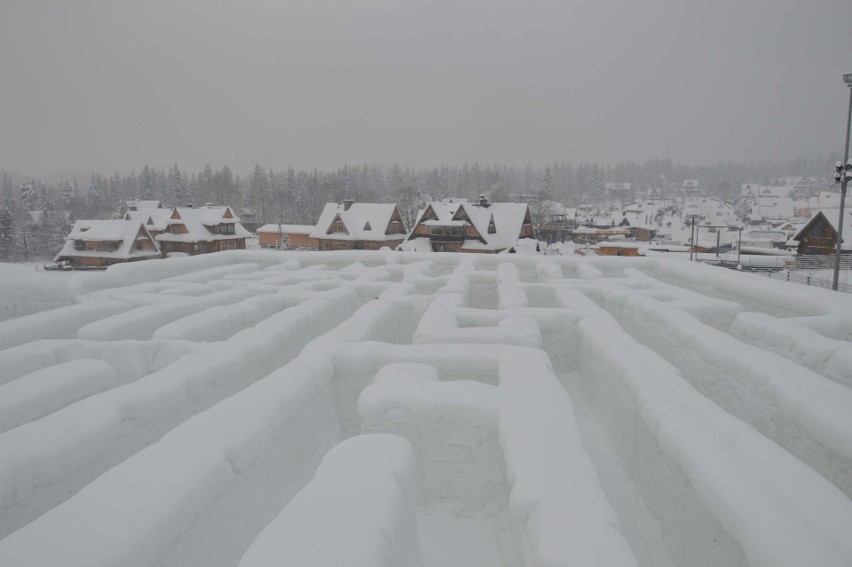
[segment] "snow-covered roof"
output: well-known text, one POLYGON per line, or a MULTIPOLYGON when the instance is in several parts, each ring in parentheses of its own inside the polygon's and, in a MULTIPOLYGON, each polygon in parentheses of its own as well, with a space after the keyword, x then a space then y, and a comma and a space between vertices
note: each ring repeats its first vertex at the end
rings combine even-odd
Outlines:
MULTIPOLYGON (((794 237, 795 240, 802 240, 803 234, 817 215, 821 213, 833 229, 838 232, 839 208, 826 208, 818 211, 812 218, 794 237)), ((841 244, 841 250, 852 250, 852 210, 848 209, 844 209, 843 226, 843 236, 841 244)))
POLYGON ((279 230, 288 234, 309 234, 318 228, 314 225, 284 224, 270 223, 262 226, 257 229, 256 233, 265 233, 278 234, 279 230))
POLYGON ((541 254, 541 249, 539 242, 535 239, 527 238, 523 238, 518 240, 515 244, 504 250, 499 254, 511 254, 532 255, 541 254))
POLYGON ((69 257, 94 257, 128 259, 138 257, 160 257, 160 250, 140 220, 121 220, 82 220, 76 221, 69 235, 63 248, 57 256, 56 260, 69 257), (120 242, 115 250, 77 250, 74 243, 78 240, 82 241, 103 242, 120 242), (134 244, 138 239, 151 240, 155 249, 137 250, 134 244))
POLYGON ((147 230, 161 231, 165 230, 168 224, 172 213, 171 209, 156 208, 152 209, 147 209, 132 211, 127 211, 125 218, 131 220, 141 220, 146 226, 147 230))
MULTIPOLYGON (((475 203, 448 203, 443 201, 428 203, 426 208, 419 211, 415 225, 423 224, 427 226, 466 226, 466 222, 462 217, 462 213, 466 214, 470 222, 485 241, 470 239, 463 241, 462 250, 501 250, 506 249, 517 243, 529 208, 526 203, 493 203, 486 205, 475 203), (431 208, 437 218, 423 220, 425 214, 431 208), (488 230, 493 218, 495 232, 490 234, 488 230)), ((563 211, 564 207, 554 202, 563 211)), ((413 236, 411 240, 418 238, 413 236)))
POLYGON ((222 240, 228 240, 251 237, 250 233, 239 223, 239 219, 228 206, 206 206, 195 208, 177 208, 172 210, 167 225, 184 225, 188 232, 179 234, 174 234, 167 231, 156 236, 157 241, 184 242, 196 242, 222 240), (207 228, 216 226, 222 224, 234 224, 234 234, 217 234, 207 228))
POLYGON ((396 205, 392 203, 349 203, 348 210, 345 204, 327 203, 324 208, 310 236, 319 239, 382 241, 400 240, 405 238, 405 233, 384 234, 396 209, 396 205), (333 222, 339 216, 346 229, 346 233, 327 233, 333 222))

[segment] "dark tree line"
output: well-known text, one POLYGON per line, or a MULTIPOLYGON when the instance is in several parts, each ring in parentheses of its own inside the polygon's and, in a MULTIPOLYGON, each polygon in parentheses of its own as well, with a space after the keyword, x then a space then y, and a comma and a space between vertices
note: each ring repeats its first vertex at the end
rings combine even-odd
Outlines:
POLYGON ((283 169, 277 171, 257 165, 243 177, 234 174, 227 165, 215 170, 208 164, 200 171, 188 173, 175 164, 164 170, 145 165, 138 173, 105 175, 95 172, 84 182, 72 179, 49 183, 36 178, 24 178, 3 172, 0 188, 0 261, 21 261, 29 259, 48 259, 58 252, 75 219, 104 219, 121 217, 125 200, 158 200, 166 206, 217 204, 233 206, 249 225, 274 222, 313 224, 325 203, 353 199, 363 202, 397 202, 409 226, 423 202, 451 197, 475 198, 484 194, 493 202, 522 199, 529 202, 554 201, 573 206, 603 198, 605 182, 631 183, 631 200, 650 188, 666 193, 680 186, 683 179, 699 179, 704 190, 723 199, 734 198, 739 183, 750 182, 769 184, 784 176, 806 176, 827 178, 838 155, 823 158, 801 158, 780 162, 724 162, 703 166, 686 166, 668 159, 653 159, 640 164, 630 161, 613 164, 584 163, 518 167, 503 165, 464 164, 460 166, 443 165, 425 169, 367 164, 344 166, 333 171, 283 169))

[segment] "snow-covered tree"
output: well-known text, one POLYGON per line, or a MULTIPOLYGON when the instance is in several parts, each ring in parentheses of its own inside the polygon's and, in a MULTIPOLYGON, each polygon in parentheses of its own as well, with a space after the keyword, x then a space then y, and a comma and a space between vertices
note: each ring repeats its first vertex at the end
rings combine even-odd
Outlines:
POLYGON ((9 208, 5 202, 0 202, 0 261, 8 262, 15 260, 15 224, 13 215, 9 208))

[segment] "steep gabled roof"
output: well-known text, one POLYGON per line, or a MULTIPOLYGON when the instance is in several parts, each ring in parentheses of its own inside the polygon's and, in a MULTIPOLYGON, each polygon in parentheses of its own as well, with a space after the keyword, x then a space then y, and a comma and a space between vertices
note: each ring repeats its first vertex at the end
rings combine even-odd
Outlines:
MULTIPOLYGON (((492 250, 500 250, 508 248, 518 242, 524 222, 529 220, 529 206, 524 203, 493 203, 486 206, 465 202, 461 203, 431 202, 418 215, 415 227, 420 224, 427 226, 464 226, 470 223, 482 239, 468 238, 463 245, 463 249, 492 250), (489 225, 493 222, 495 232, 489 233, 489 225)), ((412 241, 415 237, 413 232, 408 238, 412 241)))
POLYGON ((94 257, 127 259, 141 257, 156 257, 160 255, 159 247, 140 220, 82 220, 76 221, 69 235, 63 248, 57 256, 56 260, 66 257, 94 257), (99 242, 120 242, 116 250, 76 250, 74 244, 76 240, 99 242), (154 250, 137 250, 133 246, 138 239, 149 240, 154 244, 154 250))
MULTIPOLYGON (((798 232, 793 238, 793 240, 800 241, 805 237, 808 230, 819 220, 824 219, 837 234, 839 217, 840 213, 838 208, 834 209, 823 209, 817 212, 798 232)), ((844 209, 843 235, 841 245, 841 250, 852 250, 852 210, 844 209)))
POLYGON ((398 240, 405 238, 405 234, 385 234, 386 229, 390 223, 396 209, 396 205, 392 203, 356 203, 350 203, 348 211, 344 205, 335 203, 327 203, 321 213, 315 229, 309 236, 321 239, 381 241, 398 240), (338 219, 343 223, 347 233, 327 233, 334 221, 338 219))
POLYGON ((156 208, 154 209, 148 209, 133 211, 127 211, 124 219, 133 220, 141 220, 149 230, 161 231, 165 230, 172 213, 171 209, 156 208))
POLYGON ((168 225, 180 224, 185 226, 188 232, 181 234, 173 234, 167 231, 156 236, 157 241, 186 242, 196 242, 220 240, 228 240, 251 237, 251 235, 239 222, 239 218, 234 215, 230 207, 226 206, 207 206, 195 208, 176 208, 171 211, 168 221, 168 225), (220 224, 234 224, 234 234, 217 234, 206 228, 216 226, 220 224))

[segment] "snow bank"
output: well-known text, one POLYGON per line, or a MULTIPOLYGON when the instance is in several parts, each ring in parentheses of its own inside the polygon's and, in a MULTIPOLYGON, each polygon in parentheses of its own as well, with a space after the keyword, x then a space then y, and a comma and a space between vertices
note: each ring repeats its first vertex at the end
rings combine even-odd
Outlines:
POLYGON ((322 455, 339 440, 339 430, 330 401, 331 363, 319 357, 301 357, 248 388, 180 425, 161 439, 111 469, 72 497, 0 542, 0 564, 20 566, 81 565, 92 567, 171 565, 223 566, 236 564, 240 555, 259 531, 310 478, 322 455))
POLYGON ((652 274, 662 279, 711 297, 719 297, 740 303, 749 311, 762 311, 777 316, 794 316, 828 314, 841 311, 847 314, 852 313, 852 301, 831 291, 812 286, 808 287, 806 294, 797 286, 792 286, 786 282, 757 277, 751 274, 672 259, 659 259, 652 274))
MULTIPOLYGON (((795 319, 780 319, 761 313, 747 312, 739 315, 734 322, 731 331, 734 335, 743 340, 784 357, 847 386, 852 386, 852 345, 848 341, 829 338, 805 326, 798 324, 795 319)), ((840 334, 846 322, 838 320, 834 334, 840 334)))
POLYGON ((838 340, 848 341, 852 341, 852 316, 832 313, 823 315, 807 316, 787 319, 789 323, 794 323, 803 327, 808 328, 828 337, 838 340))
POLYGON ((251 326, 281 310, 285 304, 283 298, 279 295, 272 294, 258 297, 252 297, 236 303, 228 305, 214 306, 198 313, 192 314, 160 327, 153 334, 154 339, 182 339, 194 341, 215 341, 224 340, 241 330, 251 326))
POLYGON ((151 282, 198 273, 203 270, 232 266, 238 263, 252 263, 268 265, 281 263, 281 256, 264 252, 236 251, 227 251, 180 258, 154 259, 141 262, 132 262, 111 265, 105 272, 75 274, 68 283, 70 287, 78 296, 110 288, 115 288, 142 282, 151 282))
POLYGON ((5 455, 0 465, 0 534, 8 533, 73 494, 79 487, 151 442, 180 422, 236 392, 295 357, 306 343, 314 337, 334 327, 350 311, 334 308, 330 302, 312 299, 275 315, 225 341, 200 349, 158 372, 137 381, 79 401, 34 422, 28 423, 0 435, 0 454, 5 455))
POLYGON ((65 281, 52 278, 50 274, 35 271, 31 268, 4 263, 0 263, 0 321, 3 321, 75 303, 75 298, 65 281))
POLYGON ((42 339, 73 338, 80 327, 94 321, 130 310, 131 306, 128 302, 110 300, 98 300, 54 309, 0 322, 0 350, 42 339))
POLYGON ((631 328, 644 330, 643 340, 673 362, 698 390, 732 414, 749 423, 762 433, 790 451, 838 486, 848 495, 852 495, 852 403, 852 391, 777 355, 746 344, 727 334, 702 324, 692 316, 649 298, 636 296, 629 299, 624 314, 631 319, 631 328))
POLYGON ((121 382, 130 382, 139 378, 160 370, 189 353, 199 349, 199 345, 186 341, 121 341, 103 342, 68 339, 51 339, 32 342, 5 350, 0 352, 0 384, 10 381, 41 369, 79 359, 98 359, 104 361, 115 369, 121 382))
POLYGON ((749 565, 757 567, 778 567, 811 564, 839 566, 852 562, 852 544, 846 532, 852 523, 852 504, 841 491, 791 455, 695 391, 667 361, 636 342, 607 314, 601 310, 586 318, 579 324, 581 372, 577 386, 584 391, 597 411, 624 463, 663 528, 674 563, 686 565, 749 565))
POLYGON ((91 359, 78 359, 39 370, 0 386, 0 432, 39 418, 78 400, 120 384, 115 369, 105 362, 91 359))
POLYGON ((520 285, 520 276, 517 268, 514 264, 504 263, 497 266, 497 282, 498 304, 500 309, 514 309, 528 307, 528 300, 526 294, 520 285))
POLYGON ((439 382, 436 367, 422 363, 391 363, 381 368, 376 375, 374 383, 363 389, 358 401, 359 412, 363 421, 362 431, 394 433, 407 439, 414 447, 423 487, 421 504, 428 513, 440 512, 463 517, 495 516, 505 509, 508 495, 504 462, 497 435, 498 402, 497 387, 469 380, 439 382))
POLYGON ((313 480, 297 494, 282 512, 258 537, 239 562, 240 567, 256 567, 278 565, 297 565, 307 567, 337 567, 343 565, 355 567, 416 567, 422 564, 417 527, 415 500, 416 485, 414 456, 410 445, 399 436, 374 434, 354 437, 332 448, 323 459, 313 480))
POLYGON ((511 487, 510 505, 513 516, 520 525, 528 564, 553 566, 596 565, 611 567, 637 565, 631 550, 620 531, 618 520, 603 491, 594 468, 582 445, 571 401, 551 370, 546 356, 538 350, 519 350, 501 357, 499 367, 500 437, 511 487))
POLYGON ((247 289, 234 289, 212 293, 198 297, 189 298, 141 307, 87 324, 80 328, 76 334, 79 339, 105 341, 127 339, 150 339, 158 328, 181 318, 215 306, 231 304, 247 299, 252 293, 247 289))
POLYGON ((456 325, 439 326, 434 324, 421 325, 415 333, 413 339, 414 343, 459 343, 482 344, 505 344, 538 348, 542 345, 542 334, 538 324, 532 317, 520 315, 514 316, 507 315, 498 321, 496 327, 470 327, 460 328, 456 325))

